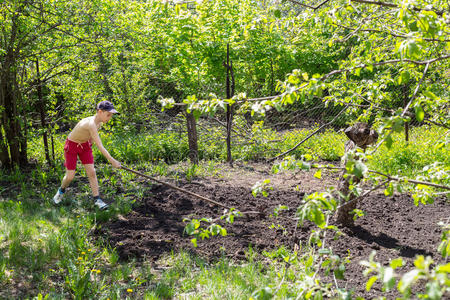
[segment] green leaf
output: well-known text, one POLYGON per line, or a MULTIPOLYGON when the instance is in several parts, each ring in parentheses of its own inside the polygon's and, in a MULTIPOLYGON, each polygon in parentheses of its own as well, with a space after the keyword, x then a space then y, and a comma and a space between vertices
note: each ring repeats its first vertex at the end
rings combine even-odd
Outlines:
POLYGON ((313 257, 314 256, 310 255, 305 263, 304 266, 307 268, 311 267, 313 263, 313 257))
POLYGON ((319 249, 318 253, 322 255, 327 255, 331 254, 331 250, 327 248, 322 248, 324 249, 319 249))
POLYGON ((392 196, 394 191, 393 184, 391 183, 390 182, 388 186, 384 191, 385 196, 392 196))
POLYGON ((304 72, 303 74, 302 72, 302 78, 306 81, 310 80, 309 79, 309 77, 308 73, 304 72))
POLYGON ((311 168, 311 164, 307 162, 302 162, 301 167, 300 165, 301 170, 310 170, 311 168))
POLYGON ((227 236, 227 230, 225 228, 221 227, 220 231, 220 235, 223 236, 227 236))
POLYGON ((313 221, 317 226, 322 227, 323 227, 325 222, 325 218, 323 213, 320 209, 316 208, 311 211, 312 222, 313 221))
POLYGON ((411 40, 407 45, 407 53, 408 57, 415 58, 419 57, 420 55, 420 49, 417 44, 415 40, 411 40))
POLYGON ((288 78, 288 82, 292 84, 297 84, 301 81, 300 80, 297 76, 293 75, 289 75, 288 78))
POLYGON ((193 113, 193 115, 196 120, 197 122, 199 118, 200 118, 201 114, 202 113, 198 110, 195 110, 191 113, 193 113))
POLYGON ((445 264, 447 265, 442 265, 438 266, 437 271, 440 272, 446 273, 450 273, 450 263, 445 264))
POLYGON ((414 264, 417 269, 424 269, 426 264, 425 257, 423 255, 419 255, 419 257, 418 255, 414 261, 414 264))
POLYGON ((370 291, 371 288, 378 278, 378 276, 374 276, 370 277, 366 284, 366 291, 370 291))
POLYGON ((339 268, 337 268, 333 270, 334 274, 337 279, 343 280, 345 279, 344 275, 345 271, 345 265, 341 263, 338 267, 339 268))
POLYGON ((414 31, 418 31, 417 20, 416 20, 412 21, 412 22, 408 24, 408 26, 410 30, 416 32, 414 31))
POLYGON ((193 247, 197 247, 197 238, 193 238, 192 240, 191 238, 191 243, 195 246, 193 247))
POLYGON ((320 169, 316 171, 314 175, 314 177, 318 178, 319 180, 321 177, 321 169, 320 169))
POLYGON ((415 201, 413 201, 415 206, 418 206, 419 204, 420 199, 418 198, 420 198, 418 194, 414 194, 413 196, 413 200, 415 201))
POLYGON ((277 9, 274 11, 274 16, 277 18, 281 18, 281 10, 277 9))
POLYGON ((355 163, 353 169, 353 173, 356 177, 361 178, 362 178, 364 174, 367 170, 368 169, 366 165, 360 161, 355 161, 355 163))
POLYGON ((421 93, 426 96, 426 97, 431 99, 434 100, 438 100, 439 96, 438 98, 435 94, 428 90, 426 90, 421 93))
POLYGON ((395 258, 397 259, 393 259, 390 263, 391 268, 395 269, 399 267, 403 266, 403 259, 401 258, 395 258))
POLYGON ((214 236, 216 235, 219 234, 221 226, 220 226, 216 224, 212 224, 210 227, 210 231, 213 237, 214 236))
POLYGON ((415 115, 418 122, 422 122, 424 118, 424 116, 425 114, 423 109, 421 105, 417 105, 413 108, 415 108, 415 115))
POLYGON ((389 150, 392 147, 393 141, 391 134, 390 134, 386 137, 385 142, 386 142, 386 146, 389 150))
POLYGON ((400 75, 401 81, 401 83, 405 84, 409 82, 411 76, 409 71, 405 70, 403 71, 402 71, 400 75))
POLYGON ((397 117, 398 118, 394 118, 393 121, 392 127, 393 131, 398 132, 399 132, 403 131, 404 127, 403 128, 404 122, 405 121, 401 118, 397 117))

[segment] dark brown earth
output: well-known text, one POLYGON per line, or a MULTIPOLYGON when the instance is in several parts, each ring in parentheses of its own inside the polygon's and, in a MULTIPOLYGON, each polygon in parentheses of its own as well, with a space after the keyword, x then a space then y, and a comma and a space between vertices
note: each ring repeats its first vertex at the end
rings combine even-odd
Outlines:
MULTIPOLYGON (((295 212, 305 194, 315 191, 321 191, 333 184, 332 180, 324 181, 313 177, 311 173, 303 173, 294 177, 274 178, 273 182, 280 188, 270 192, 268 197, 253 197, 250 186, 254 184, 256 179, 270 176, 262 172, 258 175, 255 169, 254 176, 240 174, 220 179, 215 178, 203 179, 178 185, 191 191, 215 200, 227 206, 236 208, 242 211, 264 211, 264 215, 249 215, 237 218, 232 225, 226 224, 228 235, 200 241, 195 249, 190 241, 192 237, 184 234, 183 218, 218 217, 222 215, 223 209, 212 204, 163 186, 141 182, 149 188, 143 199, 138 199, 137 204, 129 214, 103 225, 98 233, 107 237, 122 259, 134 258, 156 260, 162 255, 173 250, 187 249, 207 259, 212 259, 225 255, 235 260, 244 260, 246 251, 251 247, 259 252, 276 248, 283 245, 291 249, 301 243, 306 244, 313 228, 311 224, 296 229, 295 212), (273 217, 273 210, 279 205, 287 205, 290 210, 281 212, 278 217, 273 217), (295 192, 295 182, 300 186, 295 192)), ((437 200, 434 204, 416 207, 408 194, 397 194, 392 197, 387 197, 380 192, 368 196, 358 207, 367 214, 356 221, 354 228, 344 228, 339 240, 327 239, 326 243, 331 247, 334 253, 342 257, 349 256, 351 261, 346 267, 345 280, 338 280, 339 287, 355 291, 355 296, 362 296, 369 299, 382 295, 381 285, 377 282, 369 293, 364 290, 367 279, 363 274, 363 268, 358 261, 367 260, 372 251, 378 251, 374 259, 387 265, 391 259, 401 257, 408 263, 398 271, 403 273, 413 267, 414 256, 419 255, 430 255, 436 263, 445 262, 436 250, 440 242, 441 231, 437 223, 444 220, 450 216, 450 204, 443 199, 437 200)), ((383 294, 389 298, 389 294, 383 294)))

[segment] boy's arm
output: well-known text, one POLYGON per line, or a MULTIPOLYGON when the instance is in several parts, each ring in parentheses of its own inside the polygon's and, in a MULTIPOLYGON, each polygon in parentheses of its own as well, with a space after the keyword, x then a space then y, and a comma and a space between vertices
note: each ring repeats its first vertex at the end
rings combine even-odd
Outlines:
POLYGON ((104 147, 98 134, 97 127, 93 124, 89 126, 89 130, 91 134, 91 141, 93 141, 96 145, 99 150, 112 165, 116 168, 120 168, 121 166, 120 162, 114 159, 104 147))

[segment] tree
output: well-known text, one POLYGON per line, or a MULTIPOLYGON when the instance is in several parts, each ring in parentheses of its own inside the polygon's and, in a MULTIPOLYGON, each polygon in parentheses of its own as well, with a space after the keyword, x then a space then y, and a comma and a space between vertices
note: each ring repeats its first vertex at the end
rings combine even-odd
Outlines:
MULTIPOLYGON (((40 111, 39 118, 43 127, 40 133, 46 138, 48 123, 52 129, 57 128, 57 122, 53 118, 61 115, 64 106, 69 114, 68 119, 75 114, 78 119, 79 114, 89 108, 93 109, 96 103, 103 98, 111 99, 113 95, 109 75, 110 63, 104 58, 104 52, 117 57, 127 46, 125 32, 129 30, 124 20, 136 12, 135 1, 127 6, 117 2, 105 1, 72 1, 68 3, 64 1, 39 1, 5 0, 0 8, 0 20, 2 27, 0 34, 0 138, 0 161, 2 166, 9 167, 16 165, 22 166, 27 164, 27 133, 36 127, 36 111, 40 111), (99 70, 98 74, 99 80, 94 80, 95 87, 91 83, 93 75, 82 77, 88 73, 94 74, 95 67, 99 70), (118 39, 125 42, 117 43, 118 39)), ((123 83, 129 78, 123 78, 123 83)), ((124 59, 119 60, 124 64, 124 59)))
POLYGON ((66 29, 73 24, 70 17, 79 10, 78 3, 67 5, 61 1, 30 1, 10 0, 3 1, 0 10, 0 20, 3 26, 0 35, 0 110, 1 114, 0 123, 0 134, 2 138, 0 144, 0 163, 5 167, 16 165, 22 166, 27 164, 27 131, 31 127, 30 118, 38 106, 42 106, 41 117, 45 119, 45 103, 41 87, 54 77, 67 72, 72 68, 71 62, 74 57, 67 50, 81 44, 81 39, 66 29), (39 87, 39 103, 31 98, 31 91, 39 87), (39 61, 40 72, 33 71, 38 65, 35 61, 39 61))
MULTIPOLYGON (((342 1, 325 1, 315 4, 308 1, 290 0, 293 4, 315 10, 311 16, 319 20, 316 24, 328 29, 332 36, 327 44, 348 47, 348 55, 339 61, 339 68, 325 74, 309 74, 296 69, 281 86, 282 96, 272 99, 269 103, 275 106, 282 104, 289 99, 302 99, 309 96, 322 97, 322 92, 326 90, 329 95, 322 98, 331 105, 349 105, 361 113, 357 120, 376 120, 382 138, 372 153, 384 142, 389 146, 392 142, 392 132, 402 130, 404 125, 414 116, 419 122, 426 122, 450 128, 449 80, 448 71, 450 67, 450 45, 449 10, 448 3, 443 1, 418 1, 414 3, 396 1, 389 3, 362 0, 342 1), (402 99, 396 99, 399 90, 404 92, 402 99)), ((372 171, 378 176, 384 177, 379 186, 392 190, 392 181, 397 182, 398 178, 372 171)), ((367 173, 368 169, 359 162, 358 167, 347 170, 351 173, 367 173)), ((421 191, 426 183, 422 182, 416 187, 416 197, 420 198, 421 191)), ((445 189, 445 185, 436 186, 430 182, 437 179, 429 177, 429 185, 445 189)), ((428 200, 421 198, 424 203, 428 200)), ((408 181, 414 183, 414 179, 408 181)))

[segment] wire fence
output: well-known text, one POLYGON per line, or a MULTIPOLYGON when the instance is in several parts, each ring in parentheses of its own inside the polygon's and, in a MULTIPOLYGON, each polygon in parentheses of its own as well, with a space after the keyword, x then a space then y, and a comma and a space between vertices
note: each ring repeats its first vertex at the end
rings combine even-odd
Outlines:
MULTIPOLYGON (((234 118, 241 121, 232 123, 231 134, 232 139, 241 141, 246 139, 250 140, 254 137, 252 126, 257 122, 264 121, 264 126, 276 132, 282 132, 300 129, 320 129, 317 133, 328 131, 340 132, 361 117, 369 109, 378 114, 389 118, 397 108, 406 106, 415 87, 412 83, 412 86, 395 86, 389 92, 389 98, 377 107, 374 103, 363 99, 359 104, 349 104, 337 100, 325 102, 323 98, 314 98, 303 102, 298 101, 286 106, 280 112, 274 109, 268 110, 264 116, 251 114, 248 110, 240 110, 240 104, 233 105, 234 118)), ((172 84, 168 84, 156 79, 153 88, 158 91, 150 101, 153 115, 158 121, 158 125, 153 124, 147 124, 147 128, 160 131, 176 131, 180 135, 187 132, 186 119, 186 106, 178 106, 162 112, 157 101, 157 97, 172 98, 179 103, 183 101, 185 95, 172 84)), ((220 139, 224 141, 225 148, 225 137, 227 133, 227 123, 226 112, 222 110, 217 112, 214 116, 202 116, 197 123, 197 130, 203 134, 215 133, 219 130, 223 130, 223 135, 220 139)), ((407 113, 411 118, 410 122, 404 124, 405 139, 407 139, 411 128, 431 123, 419 122, 414 118, 414 109, 410 108, 407 113)), ((218 83, 217 87, 224 90, 214 92, 218 95, 225 95, 227 83, 218 83)), ((375 119, 374 114, 368 118, 368 123, 374 123, 375 119)), ((342 136, 337 135, 336 143, 342 143, 342 136)), ((255 95, 263 98, 268 95, 255 95)), ((391 77, 399 75, 394 72, 391 77)))

